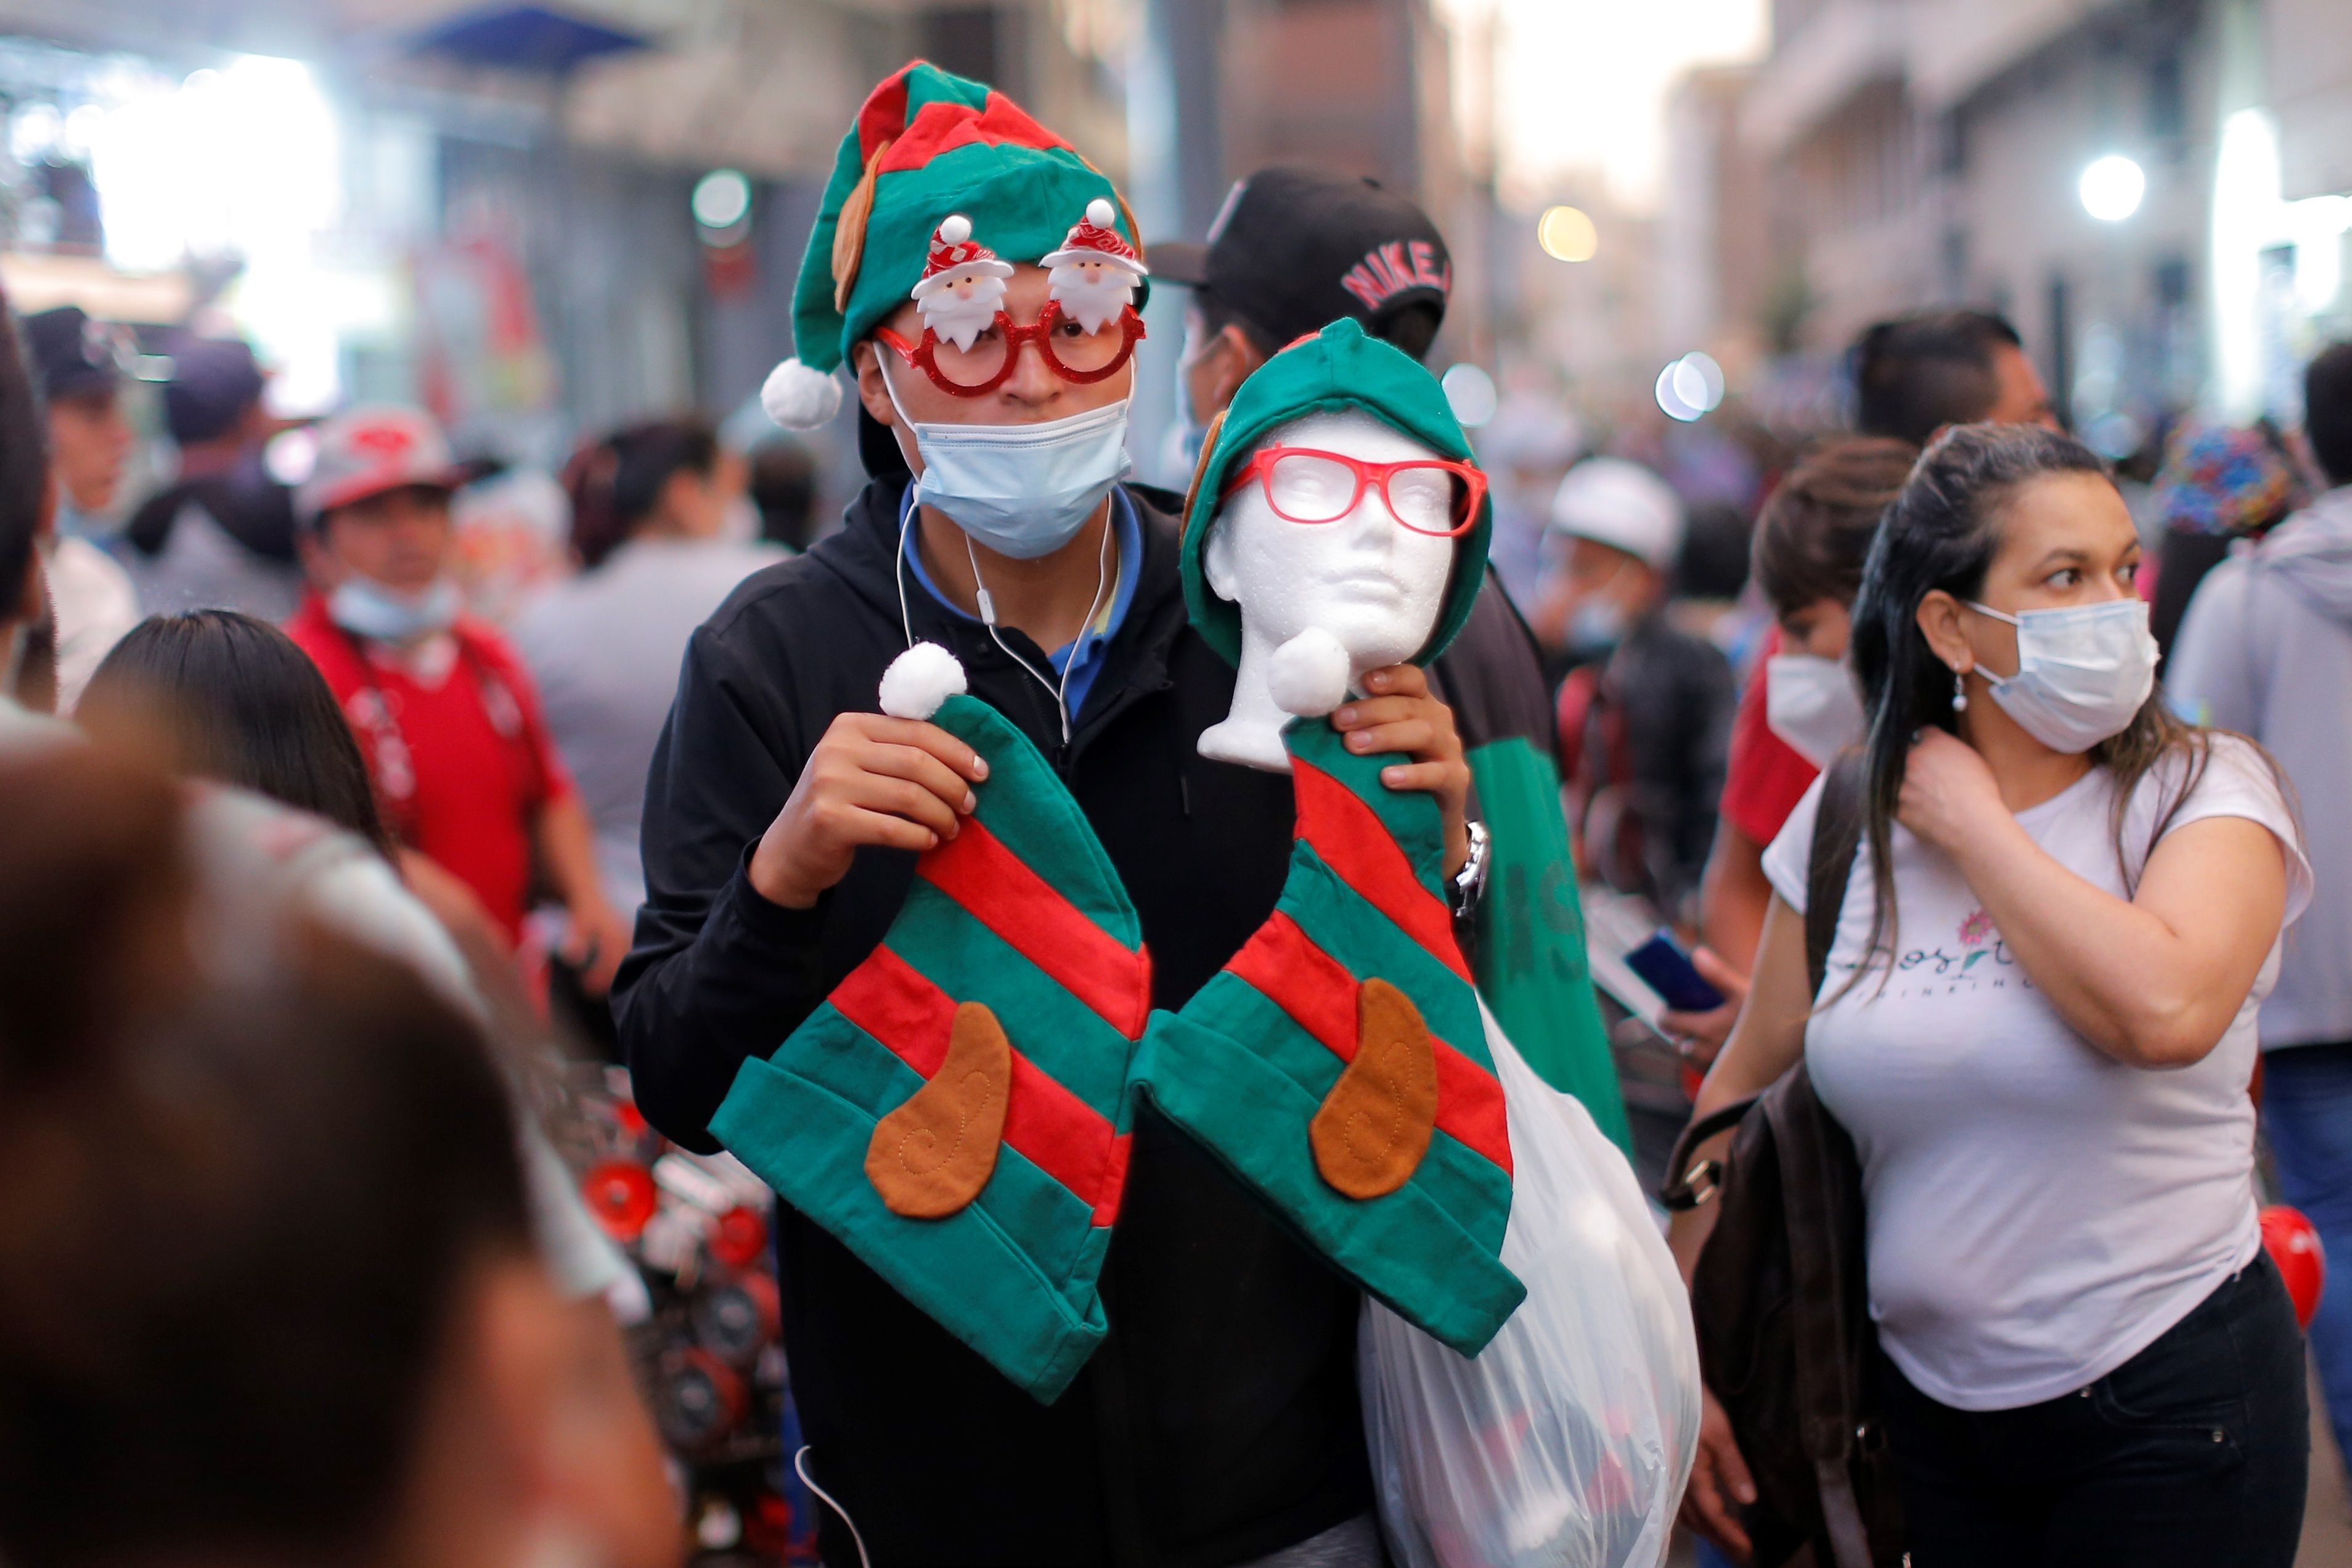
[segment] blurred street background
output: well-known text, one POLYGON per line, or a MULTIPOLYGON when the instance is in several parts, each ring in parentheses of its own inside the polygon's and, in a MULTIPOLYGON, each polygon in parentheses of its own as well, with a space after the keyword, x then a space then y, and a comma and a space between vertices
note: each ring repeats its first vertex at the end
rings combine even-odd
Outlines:
MULTIPOLYGON (((1237 174, 1285 159, 1364 172, 1422 202, 1451 242, 1455 297, 1436 351, 1465 416, 1533 470, 1608 446, 1659 463, 1687 498, 1748 505, 1784 443, 1840 418, 1839 352, 1867 321, 1943 300, 1988 304, 2013 320, 2068 422, 2127 468, 2186 410, 2294 424, 2297 367, 2352 319, 2352 35, 2340 0, 1708 0, 1647 8, 1576 0, 1012 0, 995 5, 814 0, 81 0, 0 4, 0 268, 21 311, 68 302, 151 332, 182 325, 250 338, 271 373, 271 412, 295 417, 359 399, 422 400, 470 454, 551 468, 578 432, 679 405, 740 412, 789 342, 790 285, 835 138, 866 83, 913 54, 999 84, 1097 155, 1130 193, 1147 237, 1200 238, 1237 174)), ((1168 479, 1181 297, 1155 300, 1135 423, 1139 469, 1168 479)), ((822 520, 849 488, 846 436, 820 457, 822 520)))

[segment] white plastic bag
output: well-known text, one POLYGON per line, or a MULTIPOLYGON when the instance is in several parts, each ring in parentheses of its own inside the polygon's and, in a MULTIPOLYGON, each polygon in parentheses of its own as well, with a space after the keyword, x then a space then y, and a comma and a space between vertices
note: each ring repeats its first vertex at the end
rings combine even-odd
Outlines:
POLYGON ((1687 1295, 1626 1161, 1577 1101, 1545 1084, 1521 1059, 1489 1013, 1486 1035, 1504 1089, 1515 1171, 1513 1205, 1500 1258, 1528 1287, 1528 1298, 1475 1360, 1461 1357, 1368 1298, 1360 1339, 1360 1383, 1381 1515, 1391 1555, 1401 1568, 1654 1568, 1665 1556, 1672 1522, 1693 1463, 1700 1407, 1698 1363, 1687 1295))

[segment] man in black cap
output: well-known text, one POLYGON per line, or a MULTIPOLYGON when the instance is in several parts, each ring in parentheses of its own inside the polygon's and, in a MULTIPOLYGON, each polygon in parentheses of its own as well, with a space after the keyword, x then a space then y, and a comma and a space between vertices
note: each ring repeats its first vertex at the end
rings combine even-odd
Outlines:
POLYGON ((106 520, 118 497, 135 437, 120 405, 120 374, 111 334, 78 307, 66 306, 27 316, 21 323, 31 368, 46 402, 53 514, 41 531, 40 541, 55 625, 57 704, 68 712, 102 657, 140 619, 141 604, 128 574, 89 538, 108 528, 106 520))
MULTIPOLYGON (((1291 342, 1344 317, 1421 360, 1441 329, 1454 276, 1444 238, 1421 207, 1368 178, 1308 166, 1272 165, 1234 184, 1202 244, 1159 242, 1149 248, 1154 281, 1190 287, 1179 394, 1187 458, 1195 458, 1207 428, 1254 371, 1291 342)), ((1432 693, 1450 705, 1477 784, 1478 811, 1491 838, 1491 862, 1475 953, 1480 984, 1525 1056, 1557 1086, 1577 1093, 1612 1136, 1625 1127, 1612 1067, 1588 982, 1574 876, 1559 810, 1555 715, 1535 637, 1489 569, 1468 621, 1448 651, 1430 666, 1432 693)))
POLYGON ((249 345, 240 341, 185 338, 173 348, 173 374, 164 390, 166 421, 180 455, 176 482, 144 502, 125 530, 128 564, 150 611, 174 612, 201 607, 236 608, 276 623, 289 618, 300 603, 305 580, 296 556, 292 492, 270 475, 263 462, 262 447, 279 427, 261 404, 267 379, 249 345))

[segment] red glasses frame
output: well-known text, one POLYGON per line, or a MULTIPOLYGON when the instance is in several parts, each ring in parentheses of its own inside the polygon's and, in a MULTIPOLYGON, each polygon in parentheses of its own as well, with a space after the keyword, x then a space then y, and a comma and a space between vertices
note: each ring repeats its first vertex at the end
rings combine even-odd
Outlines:
POLYGON ((1057 301, 1050 303, 1035 323, 1025 326, 1013 322, 1003 310, 995 314, 993 325, 1004 334, 1007 347, 1004 361, 995 374, 984 384, 968 384, 953 381, 936 365, 938 341, 935 331, 927 325, 919 343, 912 344, 889 327, 877 328, 876 335, 899 354, 909 366, 921 370, 940 389, 958 397, 976 397, 991 394, 1013 374, 1024 344, 1034 342, 1050 368, 1064 380, 1084 385, 1110 377, 1129 362, 1136 343, 1147 336, 1145 325, 1131 305, 1124 308, 1118 321, 1124 338, 1117 354, 1108 365, 1091 372, 1067 367, 1053 352, 1051 332, 1065 319, 1057 301))
POLYGON ((1227 500, 1253 481, 1259 482, 1271 510, 1284 520, 1305 526, 1319 526, 1342 520, 1360 504, 1368 487, 1377 487, 1384 505, 1400 526, 1425 536, 1458 538, 1476 526, 1487 489, 1487 476, 1471 464, 1438 458, 1421 458, 1377 464, 1324 449, 1276 446, 1259 449, 1229 479, 1219 500, 1227 500), (1332 518, 1312 519, 1297 517, 1283 510, 1269 481, 1275 462, 1289 456, 1306 456, 1342 465, 1354 475, 1355 488, 1346 505, 1332 518), (1465 485, 1461 521, 1444 531, 1423 529, 1405 521, 1388 490, 1391 479, 1401 471, 1418 468, 1441 468, 1465 485))

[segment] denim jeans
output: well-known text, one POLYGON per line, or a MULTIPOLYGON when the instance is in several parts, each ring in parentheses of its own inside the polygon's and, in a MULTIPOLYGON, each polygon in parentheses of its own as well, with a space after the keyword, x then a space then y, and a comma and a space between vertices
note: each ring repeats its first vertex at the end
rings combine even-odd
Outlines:
POLYGON ((2310 1218, 2323 1244, 2330 1275, 2308 1334, 2339 1453, 2352 1463, 2352 1043, 2286 1047, 2265 1053, 2262 1118, 2274 1160, 2283 1198, 2310 1218))
POLYGON ((2158 1340, 2112 1373, 2074 1393, 2022 1408, 1985 1412, 1956 1411, 1918 1392, 1883 1354, 1878 1363, 1880 1402, 1895 1454, 1914 1568, 2291 1568, 2299 1541, 2310 1446, 2302 1341, 2284 1284, 2266 1255, 2260 1255, 2158 1340))

